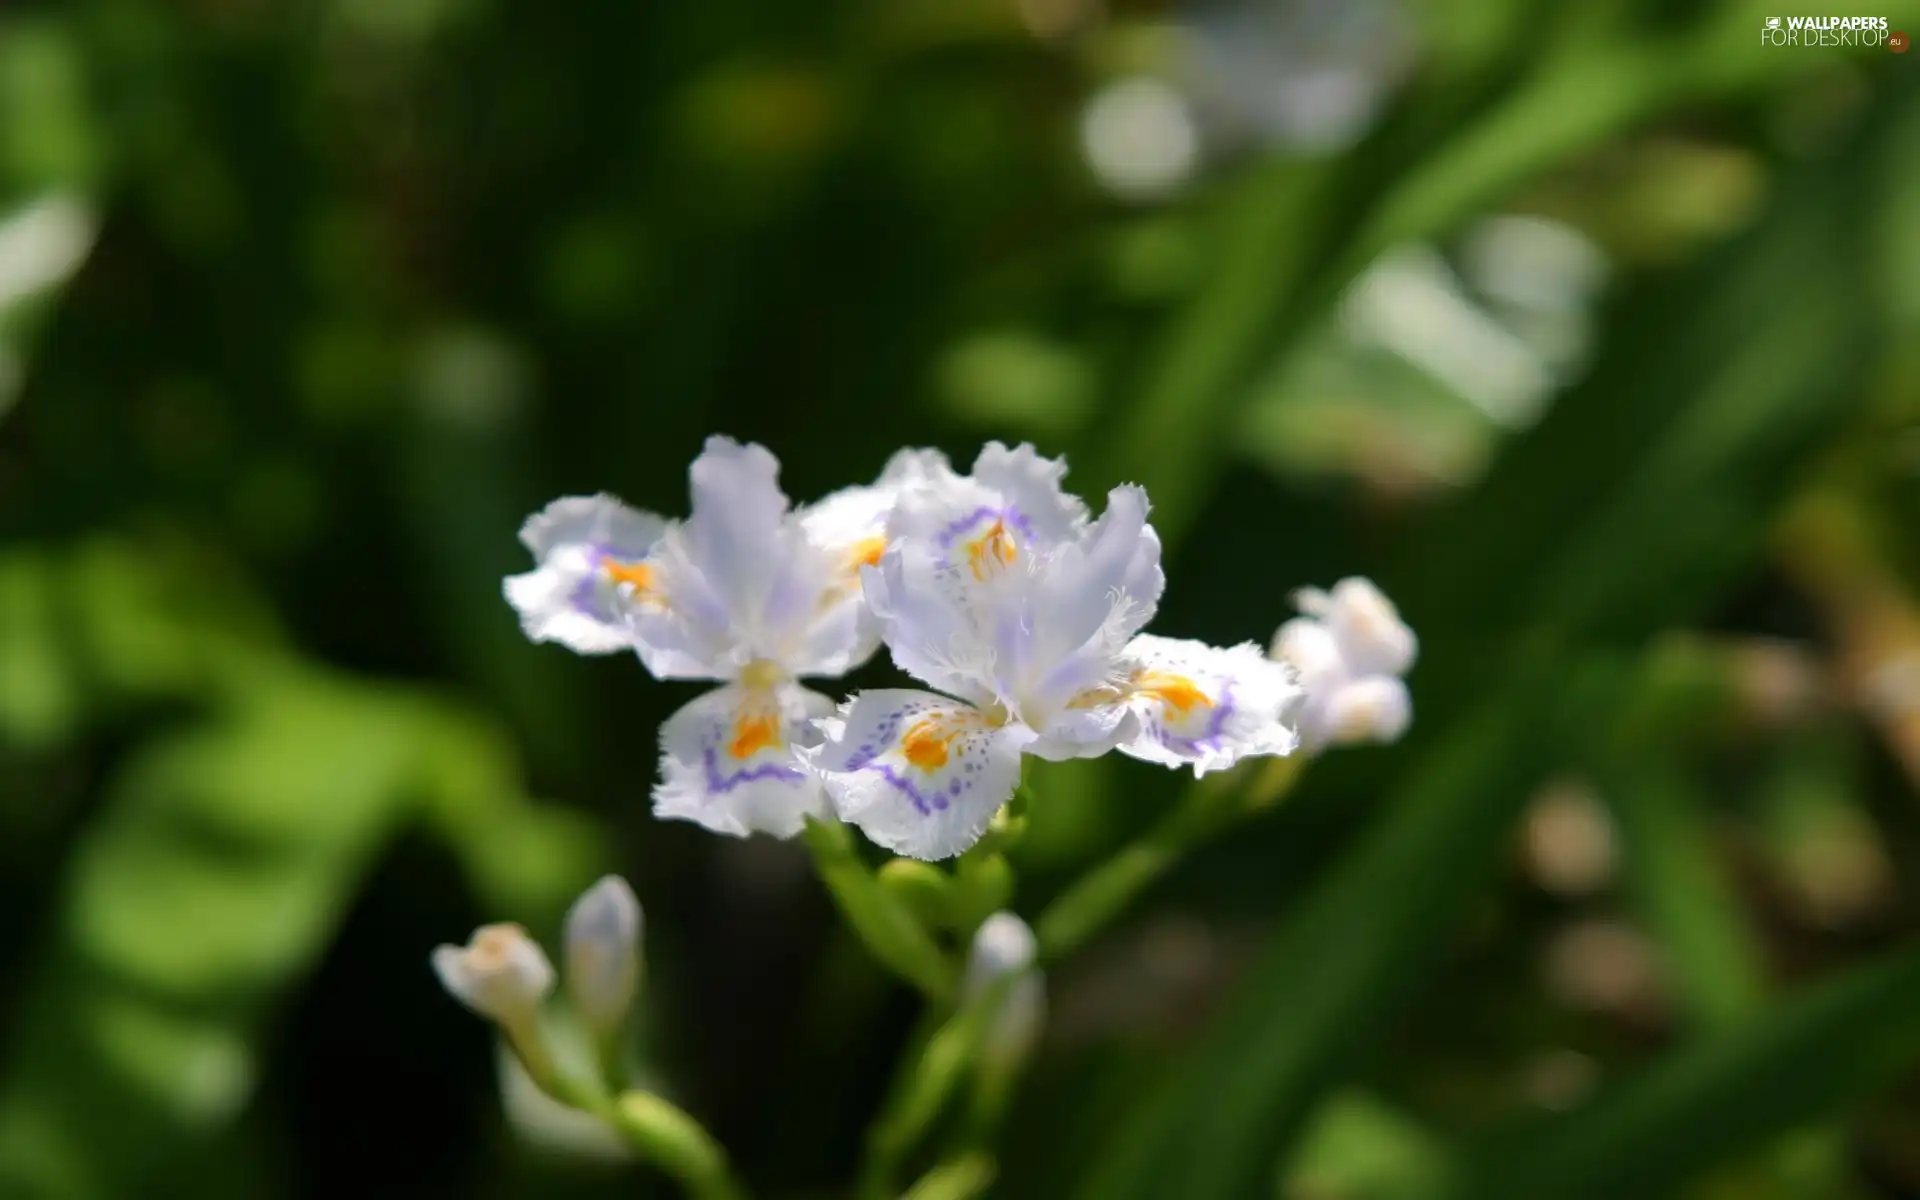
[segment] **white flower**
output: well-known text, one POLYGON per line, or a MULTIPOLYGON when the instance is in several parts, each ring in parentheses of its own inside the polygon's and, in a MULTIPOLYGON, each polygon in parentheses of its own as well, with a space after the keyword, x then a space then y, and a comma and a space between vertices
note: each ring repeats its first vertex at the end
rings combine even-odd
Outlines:
POLYGON ((715 831, 739 836, 758 831, 786 838, 799 832, 807 816, 825 816, 829 809, 819 780, 801 767, 795 753, 818 738, 815 721, 832 713, 833 701, 794 682, 801 676, 839 676, 872 656, 878 636, 858 585, 859 572, 873 551, 867 539, 884 536, 884 515, 898 495, 934 471, 948 472, 943 458, 931 452, 898 454, 878 484, 835 494, 817 506, 795 512, 778 486, 778 463, 766 449, 715 436, 691 467, 692 515, 663 534, 651 558, 655 592, 627 606, 628 630, 642 662, 659 678, 714 679, 726 684, 679 709, 661 728, 662 780, 654 792, 654 812, 661 817, 691 820, 715 831))
POLYGON ((901 491, 951 469, 936 451, 901 451, 874 485, 846 489, 796 512, 778 486, 778 463, 766 449, 714 436, 691 467, 692 515, 681 523, 633 510, 606 496, 562 498, 528 521, 521 538, 537 556, 537 569, 506 581, 506 593, 534 640, 556 640, 584 654, 631 648, 658 679, 709 679, 725 684, 682 707, 661 728, 662 780, 653 793, 655 812, 739 837, 756 831, 789 837, 828 808, 819 782, 800 767, 794 750, 817 735, 812 722, 833 712, 833 701, 794 682, 801 677, 838 676, 869 658, 877 645, 877 630, 862 598, 858 572, 884 549, 888 515, 901 491))
POLYGON ((1310 748, 1367 741, 1391 742, 1403 735, 1411 720, 1411 698, 1401 678, 1417 657, 1417 639, 1389 599, 1365 578, 1353 577, 1341 581, 1329 592, 1302 588, 1295 601, 1305 615, 1286 622, 1277 630, 1272 655, 1296 668, 1305 694, 1300 720, 1301 735, 1310 748))
POLYGON ((638 900, 624 880, 612 875, 603 878, 581 895, 568 912, 565 927, 565 963, 569 996, 577 1013, 589 1028, 604 1036, 618 1029, 625 1020, 638 987, 643 916, 638 900))
POLYGON ((1417 653, 1417 641, 1412 630, 1402 621, 1396 607, 1368 578, 1350 577, 1337 583, 1329 593, 1309 587, 1296 592, 1296 606, 1310 616, 1320 618, 1331 632, 1350 668, 1357 674, 1403 676, 1412 665, 1417 653))
POLYGON ((1039 1036, 1045 1013, 1044 979, 1034 967, 1038 942, 1028 924, 1012 912, 1002 911, 987 917, 975 934, 962 985, 963 996, 975 997, 1000 979, 1015 978, 988 1027, 982 1052, 991 1060, 1013 1064, 1024 1058, 1039 1036))
POLYGON ((1138 732, 1118 749, 1133 757, 1174 767, 1191 764, 1196 776, 1229 767, 1248 755, 1289 755, 1300 741, 1288 722, 1302 692, 1288 666, 1265 657, 1253 642, 1222 649, 1202 642, 1141 635, 1129 644, 1125 655, 1132 668, 1123 687, 1137 719, 1138 732))
POLYGON ((478 1014, 508 1029, 524 1029, 534 1020, 554 981, 554 970, 542 949, 515 923, 485 925, 475 931, 467 946, 440 945, 432 954, 431 963, 442 984, 457 999, 478 1014))
POLYGON ((946 457, 938 450, 902 449, 889 459, 876 483, 845 488, 801 509, 800 522, 814 543, 838 555, 857 587, 859 567, 878 564, 886 545, 887 523, 901 494, 932 479, 953 474, 946 457))
POLYGON ((1391 743, 1403 736, 1411 721, 1411 699, 1407 688, 1399 678, 1390 676, 1372 676, 1350 681, 1334 691, 1327 701, 1325 713, 1325 738, 1332 744, 1349 744, 1368 741, 1391 743))
POLYGON ((1064 466, 1023 446, 1013 450, 991 442, 965 478, 940 469, 900 498, 888 526, 890 543, 878 566, 863 569, 866 597, 897 666, 947 695, 897 689, 861 692, 824 728, 829 741, 803 754, 820 774, 839 814, 889 850, 926 860, 954 856, 972 844, 1018 784, 1022 754, 1058 759, 1102 754, 1135 734, 1135 718, 1123 688, 1132 670, 1124 655, 1129 639, 1149 620, 1163 588, 1158 539, 1146 523, 1147 497, 1137 486, 1113 489, 1104 516, 1089 526, 1082 503, 1059 489, 1064 466))
POLYGON ((631 648, 621 604, 624 591, 646 604, 653 595, 653 578, 648 556, 668 525, 662 517, 630 508, 612 496, 602 495, 558 498, 525 522, 518 537, 538 561, 535 570, 505 579, 504 596, 519 613, 525 634, 535 642, 556 641, 581 654, 604 654, 631 648))

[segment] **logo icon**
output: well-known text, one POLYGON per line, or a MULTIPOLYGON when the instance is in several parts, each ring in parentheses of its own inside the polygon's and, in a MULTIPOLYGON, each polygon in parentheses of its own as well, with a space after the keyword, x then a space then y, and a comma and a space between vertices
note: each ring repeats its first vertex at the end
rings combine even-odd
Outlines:
POLYGON ((1778 16, 1768 18, 1766 22, 1765 29, 1769 31, 1780 29, 1781 20, 1778 16))
POLYGON ((1897 54, 1903 54, 1910 48, 1910 37, 1905 31, 1894 31, 1888 35, 1887 40, 1888 49, 1897 54))

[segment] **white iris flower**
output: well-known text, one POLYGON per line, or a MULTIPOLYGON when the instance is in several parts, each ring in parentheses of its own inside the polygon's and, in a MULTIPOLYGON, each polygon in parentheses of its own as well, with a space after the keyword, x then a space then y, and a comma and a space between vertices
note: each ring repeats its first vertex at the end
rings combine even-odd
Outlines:
POLYGON ((704 679, 724 684, 680 708, 660 729, 662 781, 654 789, 654 810, 660 817, 691 820, 721 834, 794 836, 808 816, 828 813, 820 784, 795 758, 795 749, 819 736, 812 723, 835 708, 832 699, 797 684, 802 677, 837 677, 870 658, 878 642, 857 583, 860 566, 879 557, 887 512, 900 488, 945 461, 932 452, 902 452, 872 487, 846 489, 810 508, 794 511, 778 484, 778 462, 765 448, 714 436, 690 468, 692 513, 679 523, 627 508, 608 496, 562 499, 528 521, 521 538, 540 559, 536 571, 507 580, 506 593, 534 640, 556 640, 586 654, 629 647, 659 679, 704 679))
POLYGON ((896 666, 939 692, 891 689, 859 693, 828 723, 826 743, 803 754, 821 776, 840 816, 892 851, 922 859, 951 858, 971 845, 1018 786, 1023 754, 1053 760, 1100 755, 1116 748, 1149 760, 1213 769, 1251 753, 1285 753, 1294 741, 1280 721, 1295 692, 1286 669, 1245 648, 1227 650, 1137 635, 1154 613, 1164 586, 1158 538, 1146 520, 1148 499, 1139 487, 1115 488, 1103 516, 1089 524, 1082 502, 1060 490, 1065 467, 1024 445, 1014 450, 990 442, 967 477, 939 469, 900 496, 889 523, 887 548, 878 565, 863 570, 866 597, 896 666))

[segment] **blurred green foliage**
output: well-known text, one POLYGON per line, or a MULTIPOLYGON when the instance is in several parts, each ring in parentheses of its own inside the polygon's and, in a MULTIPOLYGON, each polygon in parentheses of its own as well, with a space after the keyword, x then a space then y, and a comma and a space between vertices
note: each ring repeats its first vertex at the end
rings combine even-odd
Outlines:
MULTIPOLYGON (((916 1192, 1021 1198, 1862 1197, 1920 1193, 1920 818, 1920 241, 1920 61, 1874 49, 1764 45, 1765 8, 1732 0, 1145 4, 1074 0, 539 5, 521 0, 61 0, 0 10, 0 893, 0 1194, 30 1198, 665 1194, 651 1172, 566 1150, 504 1119, 483 1029, 435 988, 425 953, 484 919, 516 919, 549 941, 567 901, 604 869, 631 877, 650 914, 645 1052, 650 1082, 712 1126, 759 1195, 842 1196, 913 1024, 914 999, 841 930, 799 847, 721 841, 647 817, 654 727, 692 691, 524 641, 499 593, 521 517, 553 495, 604 489, 665 513, 684 508, 685 465, 710 431, 766 442, 798 499, 871 477, 895 446, 1028 439, 1071 458, 1079 491, 1144 482, 1169 551, 1162 632, 1231 642, 1270 634, 1296 586, 1373 575, 1421 633, 1413 734, 1395 749, 1330 755, 1279 809, 1198 850, 1103 938, 1050 971, 1050 1030, 993 1163, 961 1157, 916 1192)), ((1178 781, 1106 759, 1039 770, 1013 905, 1028 916, 1162 813, 1178 781)))

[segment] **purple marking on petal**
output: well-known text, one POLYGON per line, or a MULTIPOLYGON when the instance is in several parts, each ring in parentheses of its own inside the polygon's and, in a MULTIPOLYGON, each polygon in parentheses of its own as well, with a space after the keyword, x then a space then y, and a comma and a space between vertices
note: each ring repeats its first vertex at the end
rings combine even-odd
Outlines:
POLYGON ((746 783, 774 779, 796 782, 806 778, 806 773, 798 768, 777 763, 769 763, 728 773, 722 771, 719 761, 719 738, 710 735, 702 744, 702 762, 708 794, 725 794, 746 783))
POLYGON ((1171 733, 1163 721, 1158 724, 1157 732, 1160 743, 1177 753, 1193 754, 1221 748, 1227 722, 1236 710, 1231 679, 1222 683, 1220 699, 1213 705, 1205 732, 1199 738, 1182 738, 1171 733))
POLYGON ((586 547, 589 555, 590 569, 577 583, 569 595, 569 604, 576 611, 591 618, 602 621, 609 620, 609 614, 599 599, 598 587, 607 563, 611 561, 626 563, 645 561, 645 555, 636 560, 623 559, 613 544, 602 542, 589 542, 586 547))
POLYGON ((769 779, 796 781, 805 779, 805 773, 798 769, 777 764, 768 764, 723 775, 720 770, 715 746, 706 746, 702 756, 707 788, 710 793, 726 793, 745 783, 769 779))
POLYGON ((990 517, 1010 523, 1028 540, 1032 540, 1034 536, 1030 519, 1014 506, 999 508, 991 506, 981 506, 945 527, 938 536, 942 549, 950 549, 954 541, 979 522, 990 517))
POLYGON ((890 765, 882 763, 867 768, 880 774, 887 782, 906 794, 921 815, 928 816, 936 809, 943 811, 948 807, 948 800, 936 790, 930 797, 918 789, 912 781, 904 777, 890 765))
POLYGON ((570 607, 581 614, 596 620, 605 620, 604 615, 598 602, 597 589, 599 568, 597 560, 594 571, 582 577, 576 584, 569 595, 568 602, 570 607))

